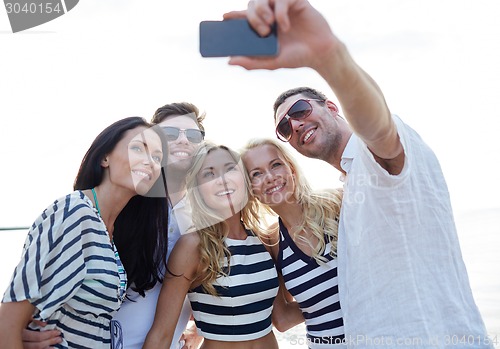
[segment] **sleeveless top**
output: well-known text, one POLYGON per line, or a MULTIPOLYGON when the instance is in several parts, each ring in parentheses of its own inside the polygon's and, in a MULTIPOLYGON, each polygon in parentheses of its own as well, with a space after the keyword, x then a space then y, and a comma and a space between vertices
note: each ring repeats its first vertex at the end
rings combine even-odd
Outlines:
POLYGON ((283 276, 286 288, 298 303, 305 319, 308 345, 313 348, 323 345, 330 348, 335 344, 342 344, 344 340, 344 334, 342 312, 339 301, 337 273, 337 260, 330 255, 331 245, 328 241, 323 256, 326 260, 325 264, 319 265, 314 258, 310 257, 300 250, 292 239, 280 218, 279 221, 280 235, 279 252, 276 264, 276 268, 283 276))
POLYGON ((252 232, 247 230, 247 236, 246 240, 224 239, 231 254, 229 271, 226 258, 224 262, 224 270, 228 275, 218 277, 213 284, 217 292, 218 296, 209 295, 200 285, 189 292, 188 297, 191 303, 194 318, 199 334, 208 339, 222 341, 243 341, 261 338, 272 331, 271 315, 274 300, 277 294, 279 286, 276 268, 270 254, 259 239, 252 232))

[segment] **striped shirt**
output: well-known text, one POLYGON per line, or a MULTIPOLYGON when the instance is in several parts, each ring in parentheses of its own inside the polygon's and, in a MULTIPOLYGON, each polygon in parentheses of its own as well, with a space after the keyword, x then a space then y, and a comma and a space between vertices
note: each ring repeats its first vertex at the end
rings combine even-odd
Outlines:
MULTIPOLYGON (((279 284, 275 267, 271 256, 258 237, 254 236, 252 232, 247 231, 247 237, 244 241, 226 238, 225 242, 231 254, 230 261, 229 275, 219 277, 214 283, 218 296, 207 294, 201 286, 191 290, 188 294, 191 304, 196 325, 200 334, 207 339, 222 341, 243 341, 261 338, 272 331, 271 315, 273 303, 278 291, 279 284)), ((225 273, 227 270, 227 258, 224 262, 225 273)))
POLYGON ((2 302, 18 302, 27 300, 36 307, 34 319, 46 321, 48 325, 43 329, 32 323, 28 326, 34 330, 44 330, 57 329, 62 332, 63 342, 53 346, 59 348, 90 348, 94 349, 110 347, 110 322, 112 315, 120 306, 120 278, 117 265, 117 260, 105 226, 91 202, 81 191, 76 191, 58 200, 51 205, 36 219, 28 233, 21 260, 15 270, 9 286, 4 295, 2 302))
POLYGON ((323 347, 332 347, 332 345, 342 343, 344 336, 342 313, 339 300, 337 273, 337 260, 330 255, 331 245, 328 241, 323 255, 326 259, 326 263, 321 265, 314 259, 302 252, 294 242, 280 218, 279 222, 280 232, 279 252, 276 265, 277 270, 283 275, 286 288, 298 303, 305 319, 308 344, 310 348, 323 347))

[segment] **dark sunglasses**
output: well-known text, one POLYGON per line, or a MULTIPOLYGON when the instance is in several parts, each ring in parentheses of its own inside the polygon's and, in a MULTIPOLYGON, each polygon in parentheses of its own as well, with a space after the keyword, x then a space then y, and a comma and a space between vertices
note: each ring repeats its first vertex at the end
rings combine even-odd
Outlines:
POLYGON ((168 141, 174 141, 178 139, 181 133, 183 133, 189 142, 194 143, 199 143, 203 141, 205 132, 197 129, 182 129, 175 127, 163 126, 165 127, 161 127, 168 141))
POLYGON ((309 101, 317 101, 324 102, 323 100, 317 99, 299 99, 290 107, 283 117, 280 118, 277 124, 276 129, 276 134, 279 139, 284 142, 288 142, 292 136, 293 131, 292 126, 290 119, 300 120, 306 118, 313 112, 313 107, 309 101))

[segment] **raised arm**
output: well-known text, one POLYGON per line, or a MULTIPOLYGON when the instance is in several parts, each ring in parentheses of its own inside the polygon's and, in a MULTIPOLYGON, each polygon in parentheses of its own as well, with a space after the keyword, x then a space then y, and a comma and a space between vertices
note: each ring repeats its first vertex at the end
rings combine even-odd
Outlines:
POLYGON ((358 66, 349 53, 345 45, 334 34, 325 18, 305 0, 254 0, 249 3, 247 11, 232 12, 224 15, 225 18, 247 17, 252 26, 262 35, 266 35, 270 30, 270 26, 274 21, 278 23, 280 51, 278 56, 269 58, 231 57, 229 64, 239 65, 247 69, 268 69, 310 67, 318 72, 330 86, 341 104, 344 114, 355 133, 360 136, 374 154, 382 159, 394 159, 393 163, 389 162, 389 168, 396 167, 405 161, 395 124, 392 119, 381 90, 372 78, 358 66))
POLYGON ((178 319, 181 312, 182 306, 187 293, 196 275, 199 259, 198 244, 199 240, 197 234, 192 233, 181 236, 176 244, 169 258, 167 267, 168 271, 164 280, 158 301, 153 325, 147 335, 143 349, 151 349, 170 348, 178 319))

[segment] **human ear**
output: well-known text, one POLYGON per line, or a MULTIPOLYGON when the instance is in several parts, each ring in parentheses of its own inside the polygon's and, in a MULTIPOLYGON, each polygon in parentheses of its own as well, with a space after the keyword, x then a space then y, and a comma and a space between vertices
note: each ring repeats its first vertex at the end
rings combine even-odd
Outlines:
POLYGON ((105 157, 101 162, 101 166, 105 168, 109 167, 109 162, 107 157, 105 157))
POLYGON ((339 110, 337 106, 332 101, 328 100, 326 102, 326 106, 329 107, 327 108, 336 114, 340 111, 339 110))

